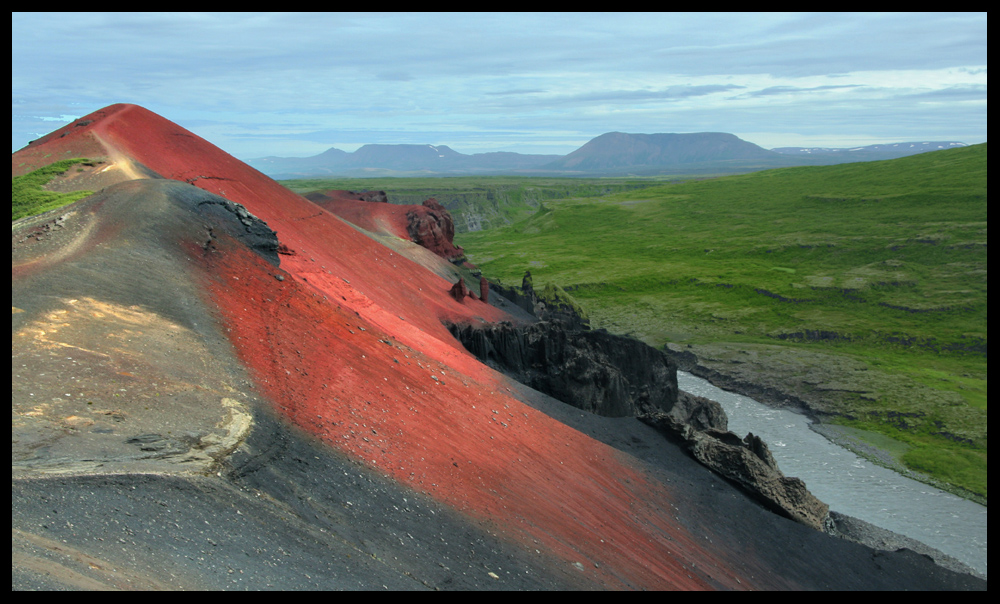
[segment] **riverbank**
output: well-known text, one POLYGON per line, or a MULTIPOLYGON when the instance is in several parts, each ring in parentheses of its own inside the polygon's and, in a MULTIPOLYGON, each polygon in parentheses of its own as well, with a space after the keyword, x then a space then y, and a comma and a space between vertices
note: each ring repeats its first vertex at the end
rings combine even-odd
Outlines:
POLYGON ((744 395, 724 390, 690 373, 678 371, 678 385, 683 392, 717 401, 729 417, 729 427, 736 435, 750 432, 768 442, 781 470, 787 475, 804 479, 811 492, 832 508, 823 530, 834 536, 885 551, 907 550, 928 557, 943 567, 985 578, 987 567, 985 507, 923 485, 878 464, 868 463, 811 428, 811 423, 802 415, 790 409, 775 409, 744 395))
POLYGON ((830 515, 832 523, 826 533, 876 549, 886 551, 895 551, 906 549, 930 558, 941 567, 957 572, 987 580, 987 576, 959 560, 918 540, 893 532, 857 518, 831 510, 830 515))
MULTIPOLYGON (((709 346, 685 347, 668 342, 665 348, 678 364, 679 369, 706 380, 718 388, 746 396, 773 408, 793 410, 811 420, 810 428, 834 443, 875 464, 917 481, 985 506, 988 498, 906 467, 892 450, 896 445, 880 445, 873 441, 892 441, 888 437, 847 427, 832 422, 839 415, 849 415, 850 410, 839 405, 833 393, 853 387, 848 376, 871 371, 861 371, 855 365, 828 355, 796 351, 795 366, 787 355, 766 355, 756 351, 736 355, 731 349, 709 346), (805 371, 797 371, 808 365, 814 374, 822 366, 822 375, 814 375, 807 379, 805 371), (830 385, 816 393, 817 382, 830 385)), ((907 445, 895 441, 901 448, 907 445)))
POLYGON ((887 448, 881 447, 871 441, 871 436, 889 439, 870 432, 836 424, 813 421, 809 426, 813 431, 823 436, 828 440, 875 464, 895 472, 901 475, 987 507, 987 500, 979 495, 935 479, 927 475, 910 469, 903 465, 896 454, 887 448))

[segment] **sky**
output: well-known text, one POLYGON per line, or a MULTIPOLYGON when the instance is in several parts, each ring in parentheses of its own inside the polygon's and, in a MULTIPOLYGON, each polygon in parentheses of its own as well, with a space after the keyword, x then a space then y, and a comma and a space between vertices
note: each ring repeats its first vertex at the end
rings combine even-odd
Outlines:
POLYGON ((244 160, 268 156, 312 156, 333 147, 350 152, 367 143, 447 145, 460 153, 501 152, 567 154, 602 133, 729 132, 766 148, 789 146, 845 147, 907 141, 987 141, 987 13, 495 13, 12 13, 12 152, 76 118, 119 101, 142 105, 244 160))

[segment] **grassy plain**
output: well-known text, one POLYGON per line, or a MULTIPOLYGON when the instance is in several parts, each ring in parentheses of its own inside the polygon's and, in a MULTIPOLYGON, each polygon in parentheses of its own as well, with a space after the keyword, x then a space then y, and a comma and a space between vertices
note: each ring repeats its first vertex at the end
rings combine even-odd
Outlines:
POLYGON ((759 368, 802 383, 803 398, 827 419, 888 436, 909 445, 901 461, 911 468, 986 497, 987 493, 987 193, 987 145, 983 144, 887 161, 780 169, 695 182, 667 184, 615 194, 545 201, 532 216, 506 227, 461 234, 458 242, 486 275, 514 284, 530 268, 536 284, 556 283, 572 293, 589 314, 593 325, 635 335, 658 347, 670 341, 729 360, 736 354, 753 355, 759 368))
POLYGON ((38 214, 58 208, 91 195, 92 191, 78 191, 70 193, 62 193, 47 191, 41 188, 54 177, 67 171, 75 164, 85 163, 90 160, 79 158, 58 161, 25 175, 12 178, 12 221, 27 216, 38 214))

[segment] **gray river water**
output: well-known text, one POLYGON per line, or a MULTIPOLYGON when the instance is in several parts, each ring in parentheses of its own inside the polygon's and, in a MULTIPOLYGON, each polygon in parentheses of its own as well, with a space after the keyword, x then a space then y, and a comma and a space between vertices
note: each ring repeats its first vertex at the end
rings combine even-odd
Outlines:
POLYGON ((761 437, 768 445, 782 472, 787 476, 795 476, 804 480, 809 490, 833 510, 920 541, 956 558, 985 575, 987 571, 987 508, 983 506, 916 481, 876 465, 833 443, 809 428, 810 419, 794 412, 768 407, 748 397, 722 390, 703 379, 678 371, 679 390, 720 402, 728 417, 730 430, 742 437, 751 432, 761 437))

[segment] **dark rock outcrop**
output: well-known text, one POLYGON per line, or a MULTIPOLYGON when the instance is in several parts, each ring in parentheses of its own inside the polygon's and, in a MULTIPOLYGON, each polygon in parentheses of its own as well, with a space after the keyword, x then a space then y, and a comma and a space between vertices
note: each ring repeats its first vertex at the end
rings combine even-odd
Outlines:
POLYGON ((533 293, 529 294, 524 293, 524 291, 513 286, 507 286, 500 283, 489 282, 490 288, 505 300, 510 302, 529 315, 533 317, 538 318, 535 312, 535 297, 533 293))
POLYGON ((742 439, 728 430, 727 416, 717 402, 679 392, 676 378, 677 364, 669 355, 637 340, 599 330, 570 329, 565 323, 544 321, 525 326, 502 323, 490 326, 450 325, 450 332, 477 358, 515 380, 573 406, 602 416, 615 417, 634 416, 657 429, 672 441, 680 442, 695 459, 752 494, 767 507, 778 513, 818 530, 824 530, 828 521, 829 507, 810 493, 801 479, 783 476, 765 442, 751 433, 742 439))
POLYGON ((589 319, 583 310, 564 289, 558 286, 548 284, 539 292, 535 290, 530 271, 526 271, 523 277, 521 287, 507 286, 497 283, 489 283, 490 287, 506 300, 511 302, 529 314, 541 321, 561 322, 568 329, 586 330, 590 329, 589 319))
MULTIPOLYGON (((276 267, 280 266, 279 251, 280 244, 276 232, 269 227, 266 222, 253 215, 242 205, 192 187, 192 191, 185 191, 186 195, 177 195, 178 198, 197 204, 198 211, 201 215, 215 217, 220 225, 231 235, 241 241, 270 263, 276 267), (235 226, 237 220, 240 226, 235 226)), ((215 236, 213 231, 209 228, 209 240, 204 247, 210 247, 215 236)))
POLYGON ((689 448, 696 459, 725 477, 753 493, 773 510, 817 530, 824 530, 830 507, 810 493, 802 479, 784 476, 778 468, 766 445, 751 433, 739 444, 732 442, 733 432, 719 434, 714 431, 696 432, 689 448))
POLYGON ((422 206, 415 206, 405 214, 408 221, 407 230, 412 241, 453 262, 459 263, 464 260, 464 249, 454 244, 455 229, 453 220, 449 212, 435 199, 431 198, 425 201, 422 206))
POLYGON ((388 203, 387 192, 379 190, 380 191, 373 191, 351 192, 356 195, 357 195, 359 200, 377 203, 388 203))
POLYGON ((636 340, 614 335, 602 330, 572 330, 557 322, 542 322, 522 327, 507 323, 482 327, 452 325, 450 329, 457 339, 480 360, 522 383, 577 407, 603 416, 614 417, 634 416, 655 411, 669 412, 677 400, 676 365, 663 353, 636 340))
POLYGON ((733 433, 710 429, 703 431, 694 431, 687 443, 688 449, 698 461, 750 492, 772 510, 817 530, 824 530, 828 520, 829 506, 810 493, 801 479, 794 477, 787 477, 780 471, 767 446, 760 438, 750 433, 742 440, 733 433))

